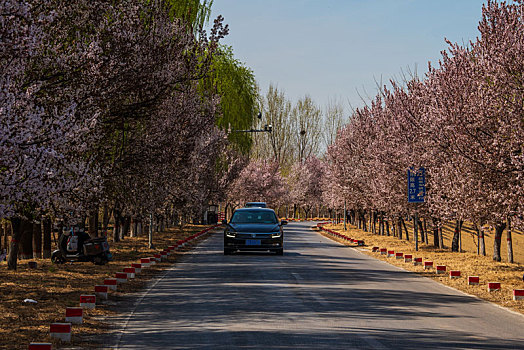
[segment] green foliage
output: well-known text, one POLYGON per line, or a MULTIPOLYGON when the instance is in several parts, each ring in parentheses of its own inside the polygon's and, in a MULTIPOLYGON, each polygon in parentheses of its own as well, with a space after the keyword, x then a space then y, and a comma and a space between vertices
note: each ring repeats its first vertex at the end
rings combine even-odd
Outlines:
POLYGON ((256 108, 256 102, 258 91, 253 71, 235 58, 231 47, 221 46, 213 59, 212 69, 212 73, 208 80, 204 85, 209 89, 213 89, 221 97, 220 105, 221 113, 217 117, 216 122, 219 127, 226 130, 230 129, 234 131, 229 133, 228 140, 243 154, 247 154, 251 148, 252 142, 252 137, 250 133, 235 132, 234 130, 244 130, 252 128, 257 113, 256 108))
POLYGON ((204 26, 208 22, 211 11, 211 7, 214 0, 165 0, 169 9, 169 13, 172 18, 178 18, 184 21, 194 33, 199 30, 199 28, 204 26))

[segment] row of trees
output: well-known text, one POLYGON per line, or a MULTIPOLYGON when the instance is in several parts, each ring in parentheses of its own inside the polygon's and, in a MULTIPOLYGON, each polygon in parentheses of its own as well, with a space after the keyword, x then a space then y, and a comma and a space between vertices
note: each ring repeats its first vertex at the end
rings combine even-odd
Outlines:
MULTIPOLYGON (((524 181, 524 82, 523 77, 524 65, 524 2, 519 0, 512 3, 489 1, 484 6, 479 28, 480 36, 466 46, 448 42, 449 47, 436 67, 431 65, 423 80, 413 76, 402 82, 391 81, 391 85, 382 87, 370 105, 354 111, 347 125, 341 128, 322 160, 306 157, 318 150, 306 142, 302 144, 301 136, 317 135, 318 125, 315 109, 309 108, 307 98, 292 108, 275 88, 270 88, 265 101, 268 116, 277 120, 283 115, 296 115, 298 128, 291 127, 286 133, 288 139, 274 135, 261 147, 272 151, 270 158, 280 166, 280 178, 274 191, 268 191, 264 197, 275 204, 299 204, 306 209, 321 204, 329 208, 342 208, 346 205, 354 221, 366 229, 375 227, 374 222, 380 222, 380 232, 389 232, 389 222, 398 236, 406 232, 405 217, 418 217, 431 224, 435 234, 434 245, 443 247, 442 224, 453 219, 457 225, 451 249, 457 251, 463 221, 472 222, 478 231, 480 253, 486 254, 482 230, 489 226, 495 229, 494 260, 501 261, 500 250, 502 232, 508 227, 508 260, 512 262, 511 227, 524 229, 524 181), (427 194, 425 203, 418 205, 407 203, 407 170, 411 167, 426 169, 427 194), (302 128, 301 117, 315 125, 302 128), (286 185, 289 196, 281 196, 281 187, 286 185)), ((259 173, 244 171, 242 183, 256 182, 276 166, 258 166, 259 173)), ((243 199, 241 192, 233 192, 233 198, 243 199)), ((425 229, 421 221, 416 221, 415 227, 425 229)))
MULTIPOLYGON (((403 85, 392 82, 392 88, 383 88, 370 106, 356 111, 348 125, 340 132, 336 141, 328 152, 328 174, 333 184, 331 196, 351 203, 352 208, 362 213, 372 210, 392 219, 415 213, 432 221, 438 230, 444 220, 456 220, 458 237, 462 221, 467 220, 475 224, 480 231, 485 224, 495 228, 494 260, 500 261, 501 234, 510 221, 518 228, 523 228, 523 201, 524 141, 523 94, 524 30, 522 1, 511 4, 488 1, 484 8, 479 27, 480 36, 467 46, 450 43, 437 68, 430 66, 424 80, 413 77, 403 85), (427 199, 425 205, 415 206, 406 202, 406 171, 410 166, 425 167, 427 176, 427 199)), ((484 249, 483 235, 479 233, 481 249, 484 249)), ((511 237, 508 237, 509 249, 511 255, 511 237)))
POLYGON ((229 31, 219 16, 208 33, 200 29, 209 16, 211 4, 206 1, 164 0, 143 1, 121 0, 109 2, 93 0, 77 1, 47 0, 36 2, 17 0, 0 0, 0 70, 0 218, 10 218, 13 232, 8 262, 9 268, 15 269, 21 239, 31 240, 27 223, 36 223, 43 217, 74 221, 89 216, 90 234, 97 235, 99 212, 105 212, 103 225, 107 227, 109 212, 113 212, 115 223, 114 240, 119 240, 130 226, 131 217, 138 221, 147 219, 149 224, 172 217, 199 216, 208 203, 222 197, 227 186, 245 163, 242 154, 248 152, 250 140, 229 140, 219 126, 226 123, 251 123, 256 93, 253 73, 234 58, 231 50, 218 44, 229 31), (242 111, 227 110, 225 101, 239 105, 242 111), (232 72, 239 78, 233 82, 226 80, 232 72), (246 93, 235 100, 236 92, 242 89, 246 93), (250 113, 239 119, 246 109, 250 113))

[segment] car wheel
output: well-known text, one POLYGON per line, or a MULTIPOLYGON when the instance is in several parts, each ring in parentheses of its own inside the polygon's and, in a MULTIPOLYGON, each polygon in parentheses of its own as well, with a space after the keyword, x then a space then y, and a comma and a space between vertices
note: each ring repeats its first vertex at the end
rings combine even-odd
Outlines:
POLYGON ((283 248, 275 250, 276 255, 283 255, 283 248))

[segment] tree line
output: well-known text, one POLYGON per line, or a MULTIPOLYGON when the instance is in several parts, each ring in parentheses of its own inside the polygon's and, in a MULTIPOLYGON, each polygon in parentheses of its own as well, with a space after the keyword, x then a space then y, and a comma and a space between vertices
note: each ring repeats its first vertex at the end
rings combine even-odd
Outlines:
POLYGON ((70 224, 87 221, 90 234, 96 237, 100 225, 106 231, 110 216, 114 216, 113 240, 118 241, 138 223, 156 226, 201 215, 209 203, 219 199, 245 157, 251 141, 244 139, 230 139, 221 126, 225 123, 251 123, 256 93, 253 72, 235 59, 231 49, 219 44, 229 30, 221 16, 215 19, 208 33, 202 27, 209 17, 212 2, 192 0, 114 1, 82 0, 78 1, 46 0, 37 2, 18 0, 0 0, 0 7, 0 70, 0 218, 9 219, 12 227, 8 266, 15 270, 21 244, 29 242, 27 255, 32 255, 31 246, 32 236, 44 233, 44 245, 48 245, 51 220, 70 224), (226 109, 227 104, 237 104, 237 110, 226 109), (245 95, 237 96, 239 90, 245 91, 245 95), (234 73, 238 79, 229 80, 234 73))
MULTIPOLYGON (((513 262, 512 229, 523 229, 524 119, 523 71, 524 53, 524 2, 520 0, 509 3, 490 0, 483 6, 478 38, 465 45, 450 42, 436 66, 430 63, 423 79, 414 75, 379 88, 377 96, 366 106, 355 110, 333 139, 325 154, 318 159, 306 157, 315 153, 314 146, 305 142, 305 153, 302 148, 300 131, 305 130, 304 136, 316 133, 316 129, 289 128, 286 139, 275 134, 262 146, 269 159, 281 165, 290 164, 287 169, 273 176, 281 176, 280 186, 287 186, 289 196, 280 196, 281 191, 269 191, 265 196, 277 205, 290 205, 301 203, 302 207, 320 206, 333 209, 347 208, 350 219, 361 228, 383 234, 394 232, 397 236, 409 239, 405 219, 418 218, 414 225, 427 238, 428 226, 434 233, 434 245, 443 249, 442 227, 445 222, 454 221, 456 225, 451 249, 459 252, 459 239, 464 222, 470 222, 477 232, 479 253, 485 255, 484 231, 494 228, 494 260, 499 261, 503 231, 507 231, 508 261, 513 262), (424 167, 426 171, 426 196, 423 204, 408 203, 407 169, 424 167), (315 198, 306 199, 304 190, 310 186, 315 198), (294 137, 294 148, 287 144, 294 137)), ((275 120, 295 110, 312 122, 316 117, 304 102, 293 107, 285 103, 276 89, 270 88, 264 105, 275 120)), ((258 175, 259 181, 269 177, 270 169, 259 166, 263 171, 258 175)), ((231 197, 241 201, 249 195, 236 190, 231 197)), ((252 172, 246 172, 242 176, 255 178, 252 172)))

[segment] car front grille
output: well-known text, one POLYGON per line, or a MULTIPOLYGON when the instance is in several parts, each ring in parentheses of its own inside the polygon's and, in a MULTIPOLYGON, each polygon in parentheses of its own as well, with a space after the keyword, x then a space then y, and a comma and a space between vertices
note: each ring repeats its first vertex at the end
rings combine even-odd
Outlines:
POLYGON ((272 237, 271 233, 237 233, 236 236, 236 238, 245 239, 259 239, 272 238, 272 237))

